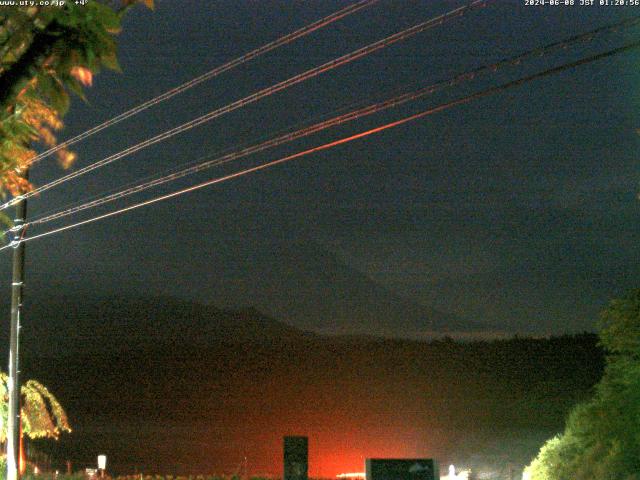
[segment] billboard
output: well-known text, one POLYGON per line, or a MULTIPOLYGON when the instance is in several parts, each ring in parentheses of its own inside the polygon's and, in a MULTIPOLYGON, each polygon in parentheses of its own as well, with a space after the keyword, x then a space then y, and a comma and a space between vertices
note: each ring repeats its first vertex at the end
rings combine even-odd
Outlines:
POLYGON ((366 469, 366 480, 439 480, 439 471, 437 462, 432 459, 366 459, 365 467, 366 469))
POLYGON ((284 480, 308 480, 308 437, 304 436, 284 436, 284 480))

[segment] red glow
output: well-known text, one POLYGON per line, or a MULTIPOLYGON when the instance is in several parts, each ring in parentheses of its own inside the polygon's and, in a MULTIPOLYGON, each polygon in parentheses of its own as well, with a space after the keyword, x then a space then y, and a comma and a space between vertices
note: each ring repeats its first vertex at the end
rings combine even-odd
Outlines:
POLYGON ((334 478, 342 472, 363 472, 365 467, 365 459, 377 457, 402 458, 410 458, 430 456, 428 449, 416 444, 416 432, 412 432, 408 429, 398 430, 392 434, 389 432, 385 433, 382 428, 368 430, 354 430, 342 433, 338 431, 328 435, 320 435, 316 438, 310 437, 309 441, 310 455, 309 473, 310 477, 334 478))

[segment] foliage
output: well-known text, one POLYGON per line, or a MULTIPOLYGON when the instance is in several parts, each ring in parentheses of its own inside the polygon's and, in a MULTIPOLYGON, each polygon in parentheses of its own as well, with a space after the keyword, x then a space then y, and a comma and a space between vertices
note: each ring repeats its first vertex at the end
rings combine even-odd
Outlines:
POLYGON ((635 290, 622 299, 613 301, 602 315, 600 337, 601 344, 608 352, 605 372, 591 400, 576 407, 569 416, 563 434, 550 440, 543 446, 538 455, 527 469, 531 480, 584 480, 596 478, 602 480, 640 480, 640 371, 640 290, 635 290))
MULTIPOLYGON (((0 10, 0 196, 9 193, 15 196, 32 188, 23 175, 35 154, 31 143, 38 142, 49 148, 57 143, 53 132, 62 128, 61 118, 69 108, 71 91, 83 98, 83 87, 91 85, 93 76, 103 67, 118 70, 115 36, 119 31, 123 12, 136 1, 124 0, 118 10, 104 3, 93 1, 84 5, 66 2, 63 7, 5 7, 0 10)), ((57 151, 59 163, 66 168, 74 161, 76 155, 65 149, 57 151)), ((138 0, 150 7, 154 6, 151 0, 138 0)))
MULTIPOLYGON (((20 479, 23 480, 88 480, 84 472, 78 472, 70 475, 63 473, 56 474, 55 472, 45 472, 41 471, 37 473, 34 470, 35 464, 27 463, 24 472, 20 474, 20 479)), ((2 455, 0 458, 0 480, 6 480, 6 456, 2 455)), ((139 475, 136 480, 140 480, 139 475)))
MULTIPOLYGON (((58 438, 63 431, 69 432, 71 431, 66 413, 54 395, 42 384, 34 380, 29 380, 21 386, 21 414, 23 434, 33 439, 40 438, 58 438)), ((7 425, 8 413, 8 390, 7 385, 8 377, 6 373, 0 371, 0 397, 2 401, 0 405, 0 419, 3 425, 7 425)), ((0 428, 0 442, 4 442, 6 438, 6 428, 0 428)))

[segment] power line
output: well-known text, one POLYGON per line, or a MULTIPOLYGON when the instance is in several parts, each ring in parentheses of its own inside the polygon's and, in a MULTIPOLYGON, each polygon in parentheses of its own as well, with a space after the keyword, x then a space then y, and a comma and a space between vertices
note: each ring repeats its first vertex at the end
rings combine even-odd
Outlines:
MULTIPOLYGON (((598 35, 640 23, 640 17, 635 17, 561 40, 519 54, 457 75, 452 78, 366 106, 295 131, 286 133, 256 144, 210 159, 210 155, 199 160, 205 160, 190 166, 136 185, 131 186, 67 208, 37 218, 26 224, 26 226, 42 224, 68 216, 84 210, 102 205, 168 182, 263 151, 347 122, 391 108, 475 78, 479 75, 487 73, 494 73, 504 67, 518 65, 531 58, 549 54, 558 49, 563 49, 586 40, 591 41, 598 35)), ((9 233, 12 228, 3 233, 9 233)))
POLYGON ((101 131, 187 90, 268 52, 280 47, 307 35, 332 23, 378 2, 380 0, 361 0, 315 22, 264 45, 194 78, 118 115, 39 154, 30 161, 29 166, 56 152, 91 136, 96 133, 101 131))
POLYGON ((405 94, 389 100, 344 114, 299 130, 285 134, 246 148, 185 168, 173 173, 119 191, 73 207, 32 220, 29 225, 43 224, 78 212, 83 210, 101 205, 189 175, 242 158, 249 155, 310 135, 331 127, 350 121, 399 105, 427 94, 426 88, 411 94, 405 94))
MULTIPOLYGON (((315 147, 269 162, 195 185, 116 210, 111 212, 51 230, 23 239, 23 243, 78 227, 149 205, 209 186, 269 168, 310 154, 322 151, 402 125, 456 106, 468 103, 474 100, 494 94, 527 83, 531 81, 558 73, 640 47, 640 40, 615 49, 556 67, 463 97, 437 106, 413 115, 340 139, 315 147)), ((0 247, 0 251, 10 248, 12 244, 0 247)))
MULTIPOLYGON (((154 172, 139 178, 135 178, 123 184, 113 187, 108 190, 85 197, 77 201, 68 203, 58 208, 50 208, 43 213, 35 217, 32 221, 37 222, 50 215, 54 215, 60 210, 66 210, 85 203, 94 201, 119 192, 123 189, 127 189, 139 185, 139 182, 145 182, 152 181, 158 178, 158 172, 154 172)), ((272 139, 273 135, 281 136, 293 129, 303 125, 308 125, 317 119, 327 119, 336 114, 347 111, 359 105, 366 105, 366 101, 360 100, 343 105, 328 112, 313 115, 304 119, 282 128, 277 129, 274 133, 262 133, 256 139, 261 143, 267 140, 272 139)), ((164 169, 161 176, 168 175, 199 164, 205 160, 227 155, 238 150, 243 150, 253 145, 250 138, 243 138, 234 145, 218 149, 210 153, 200 157, 190 162, 187 162, 164 169)), ((4 234, 16 230, 12 228, 5 231, 4 234)))
POLYGON ((441 25, 447 21, 461 16, 468 11, 486 5, 490 0, 475 0, 465 6, 460 7, 399 32, 311 69, 236 101, 153 137, 55 180, 16 197, 0 206, 0 210, 4 210, 22 199, 26 199, 43 192, 77 177, 106 165, 149 146, 191 129, 220 116, 245 106, 289 87, 353 61, 433 27, 441 25))

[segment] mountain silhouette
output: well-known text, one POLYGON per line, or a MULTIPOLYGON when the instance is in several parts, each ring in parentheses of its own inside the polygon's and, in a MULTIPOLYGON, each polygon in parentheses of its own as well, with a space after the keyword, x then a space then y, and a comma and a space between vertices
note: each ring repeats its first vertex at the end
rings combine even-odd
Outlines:
MULTIPOLYGON (((260 343, 267 344, 306 341, 315 335, 298 329, 265 315, 254 308, 235 310, 225 310, 192 302, 163 297, 105 297, 92 299, 78 296, 61 296, 42 299, 25 305, 21 333, 21 346, 25 352, 38 356, 101 353, 120 351, 144 350, 161 346, 168 348, 187 346, 202 348, 213 343, 260 343)), ((9 337, 3 331, 5 339, 0 338, 6 346, 9 337)), ((1 312, 8 320, 8 312, 1 312)))
POLYGON ((369 335, 415 339, 425 339, 440 335, 462 331, 476 331, 487 328, 487 324, 482 324, 420 304, 386 288, 326 249, 312 242, 306 242, 296 245, 289 245, 285 248, 277 245, 269 245, 270 255, 257 255, 261 262, 252 266, 261 272, 250 284, 242 284, 241 288, 249 292, 257 307, 295 326, 329 334, 369 335))

